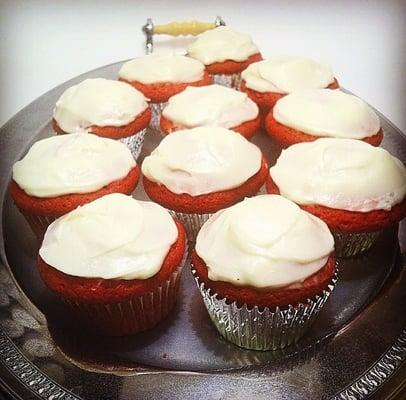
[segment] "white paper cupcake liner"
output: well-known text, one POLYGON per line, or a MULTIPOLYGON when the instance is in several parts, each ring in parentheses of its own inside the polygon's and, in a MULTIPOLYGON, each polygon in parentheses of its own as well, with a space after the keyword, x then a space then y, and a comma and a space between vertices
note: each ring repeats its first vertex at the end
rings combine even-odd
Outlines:
POLYGON ((87 303, 64 298, 62 299, 74 312, 78 316, 93 330, 102 335, 113 336, 123 336, 133 334, 150 329, 156 325, 168 315, 173 308, 177 300, 177 296, 182 268, 185 262, 188 252, 186 247, 182 261, 167 280, 153 290, 141 296, 137 296, 121 302, 101 304, 87 303))
POLYGON ((138 158, 141 152, 144 141, 146 130, 146 128, 142 129, 144 130, 139 131, 135 134, 134 135, 119 139, 118 140, 126 145, 130 150, 135 160, 138 158))
POLYGON ((166 106, 169 102, 163 102, 161 103, 150 103, 150 108, 152 113, 151 118, 150 124, 149 126, 153 129, 161 133, 162 135, 162 132, 160 128, 160 120, 162 112, 162 111, 166 106))
POLYGON ((199 279, 192 265, 192 272, 203 299, 205 305, 211 319, 220 334, 227 340, 243 348, 262 351, 282 349, 297 342, 304 334, 314 321, 317 315, 326 302, 334 288, 337 281, 337 271, 327 288, 319 295, 313 299, 309 299, 304 303, 300 303, 282 308, 271 309, 267 307, 256 307, 250 308, 245 304, 239 307, 236 302, 229 303, 224 299, 218 299, 216 294, 211 293, 211 289, 206 289, 204 284, 199 279))
POLYGON ((336 256, 344 258, 357 256, 365 252, 370 249, 380 235, 381 231, 366 232, 356 233, 348 233, 335 231, 331 231, 334 237, 335 243, 335 252, 336 256))
POLYGON ((196 239, 197 234, 203 224, 213 215, 212 213, 202 214, 195 214, 197 213, 191 214, 183 213, 172 210, 168 210, 171 215, 176 218, 182 223, 184 227, 189 241, 193 243, 196 239))
POLYGON ((240 90, 241 80, 241 73, 236 73, 234 74, 213 74, 212 76, 214 85, 215 84, 217 84, 228 87, 238 90, 240 90))

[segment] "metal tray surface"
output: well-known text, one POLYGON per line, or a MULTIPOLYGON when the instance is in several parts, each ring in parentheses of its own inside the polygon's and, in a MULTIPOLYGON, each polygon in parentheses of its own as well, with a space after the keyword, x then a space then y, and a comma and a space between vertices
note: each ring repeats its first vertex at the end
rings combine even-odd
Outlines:
MULTIPOLYGON (((170 316, 151 331, 124 338, 99 337, 76 327, 64 306, 42 283, 34 266, 39 244, 6 192, 12 164, 26 152, 32 142, 52 134, 51 119, 54 103, 66 88, 86 78, 97 77, 115 78, 121 63, 116 63, 84 74, 50 91, 21 111, 0 130, 0 155, 1 169, 0 194, 2 222, 1 226, 0 305, 0 371, 3 387, 17 398, 92 399, 206 398, 215 399, 271 398, 284 399, 361 399, 380 395, 377 391, 384 383, 390 394, 400 387, 405 369, 406 347, 406 283, 405 266, 406 244, 406 222, 384 232, 376 246, 362 257, 339 261, 339 281, 330 299, 307 335, 294 346, 275 352, 260 352, 243 350, 223 340, 210 321, 190 272, 189 264, 184 267, 178 305, 170 316)), ((383 146, 406 163, 406 138, 380 114, 385 133, 383 146)), ((260 131, 253 139, 272 160, 273 147, 270 139, 260 131)), ((150 130, 139 161, 155 147, 161 138, 156 132, 150 130)), ((134 198, 147 199, 141 184, 134 193, 134 198)))

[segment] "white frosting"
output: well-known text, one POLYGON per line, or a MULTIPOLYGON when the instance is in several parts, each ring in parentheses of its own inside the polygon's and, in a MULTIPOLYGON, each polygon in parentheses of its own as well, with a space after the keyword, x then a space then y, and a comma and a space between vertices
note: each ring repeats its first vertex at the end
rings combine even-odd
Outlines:
POLYGON ((177 227, 169 213, 163 207, 151 202, 138 201, 129 196, 115 193, 103 197, 76 209, 53 222, 48 228, 39 252, 42 259, 48 264, 62 272, 72 276, 91 278, 116 279, 147 279, 155 275, 161 268, 163 262, 171 246, 177 240, 178 234, 177 227))
POLYGON ((270 195, 263 195, 247 199, 227 209, 219 211, 203 225, 196 239, 196 250, 207 266, 209 279, 215 281, 223 281, 238 285, 251 286, 259 288, 274 288, 286 286, 297 282, 301 282, 318 271, 326 264, 329 255, 334 249, 334 240, 326 224, 321 220, 302 210, 294 203, 280 196, 270 195))
POLYGON ((66 90, 58 100, 54 109, 53 116, 61 129, 67 133, 87 133, 92 125, 101 126, 124 126, 131 122, 148 107, 146 99, 143 94, 127 83, 99 78, 95 79, 88 79, 66 90))
POLYGON ((207 65, 228 60, 232 60, 240 62, 247 60, 250 56, 259 52, 258 48, 254 44, 250 36, 246 34, 234 31, 229 26, 221 26, 214 29, 206 31, 197 36, 196 40, 192 44, 188 46, 187 51, 188 55, 199 60, 207 65))
POLYGON ((392 156, 382 148, 373 146, 359 140, 326 138, 307 143, 296 144, 284 150, 278 159, 276 165, 270 168, 270 175, 278 187, 282 195, 299 204, 316 204, 338 209, 363 212, 382 209, 389 210, 396 204, 402 201, 406 194, 406 169, 399 159, 392 156))
POLYGON ((181 130, 166 136, 149 156, 144 159, 142 166, 142 172, 150 180, 162 184, 172 192, 179 194, 185 193, 195 196, 234 188, 240 186, 259 171, 261 164, 262 154, 258 147, 251 143, 241 135, 237 135, 233 132, 223 128, 215 127, 199 127, 188 130, 181 130))
POLYGON ((188 57, 180 55, 148 55, 143 57, 137 58, 125 63, 119 71, 119 77, 128 81, 137 81, 146 84, 161 83, 172 82, 170 83, 185 82, 194 82, 203 79, 205 66, 198 60, 188 57))
POLYGON ((127 146, 118 141, 101 137, 91 134, 86 135, 85 134, 57 135, 34 143, 22 160, 15 163, 13 167, 13 180, 29 195, 39 197, 53 197, 66 194, 94 192, 114 181, 124 178, 136 164, 127 146))
POLYGON ((188 87, 182 92, 170 98, 168 104, 163 110, 162 115, 166 118, 186 128, 190 128, 200 126, 218 126, 226 128, 232 128, 237 126, 244 122, 255 119, 258 115, 258 107, 245 93, 226 87, 215 84, 213 85, 198 87, 188 87))
POLYGON ((284 56, 286 57, 279 57, 257 62, 252 64, 245 70, 241 74, 247 87, 261 93, 269 92, 280 93, 284 94, 306 89, 327 88, 334 80, 334 76, 330 67, 326 66, 305 58, 284 56))
POLYGON ((343 138, 362 139, 376 134, 380 128, 380 123, 379 118, 373 110, 362 100, 355 96, 344 93, 338 90, 322 89, 315 89, 313 90, 303 91, 290 94, 277 101, 273 109, 273 116, 275 120, 284 125, 315 136, 321 136, 343 138))

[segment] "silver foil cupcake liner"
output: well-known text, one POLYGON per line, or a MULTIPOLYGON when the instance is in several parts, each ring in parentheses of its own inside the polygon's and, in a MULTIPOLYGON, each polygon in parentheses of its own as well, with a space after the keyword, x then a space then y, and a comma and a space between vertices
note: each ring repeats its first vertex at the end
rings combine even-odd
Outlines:
POLYGON ((153 290, 141 296, 137 296, 121 302, 113 303, 87 303, 64 298, 62 299, 85 324, 98 333, 102 335, 111 336, 123 336, 133 334, 150 329, 156 325, 168 315, 176 303, 181 273, 184 264, 188 253, 187 246, 182 261, 167 280, 153 290))
POLYGON ((52 215, 44 216, 40 215, 30 214, 20 209, 20 211, 23 215, 27 221, 38 240, 38 241, 42 242, 42 240, 49 225, 56 220, 60 216, 50 216, 52 215))
POLYGON ((192 265, 192 272, 203 299, 205 305, 211 319, 218 331, 226 340, 246 349, 264 351, 282 349, 297 342, 305 333, 314 321, 317 315, 328 299, 337 282, 337 270, 327 288, 319 295, 312 299, 308 299, 306 303, 300 303, 283 308, 271 309, 267 307, 256 307, 250 308, 245 304, 239 307, 236 302, 229 303, 224 299, 218 299, 216 294, 211 293, 211 289, 206 289, 204 284, 199 279, 192 265))
POLYGON ((132 154, 135 160, 137 160, 141 152, 144 141, 146 130, 146 128, 142 129, 144 130, 139 131, 135 134, 134 135, 119 139, 118 140, 123 143, 128 147, 132 154))
POLYGON ((162 132, 160 128, 160 120, 162 112, 162 111, 166 106, 169 102, 164 102, 160 103, 150 103, 150 107, 152 115, 151 116, 150 127, 155 130, 161 133, 162 135, 162 132))
POLYGON ((197 213, 191 214, 183 213, 172 210, 168 210, 171 215, 176 218, 182 223, 184 227, 189 241, 194 242, 199 231, 202 225, 213 215, 212 213, 202 214, 195 214, 197 213))
POLYGON ((357 233, 348 233, 335 231, 332 231, 333 236, 335 241, 335 253, 337 257, 345 258, 352 257, 359 255, 369 250, 376 241, 382 231, 365 232, 357 233))
POLYGON ((236 73, 234 74, 213 74, 212 76, 214 85, 215 84, 216 84, 232 88, 236 90, 240 90, 241 80, 241 73, 236 73))

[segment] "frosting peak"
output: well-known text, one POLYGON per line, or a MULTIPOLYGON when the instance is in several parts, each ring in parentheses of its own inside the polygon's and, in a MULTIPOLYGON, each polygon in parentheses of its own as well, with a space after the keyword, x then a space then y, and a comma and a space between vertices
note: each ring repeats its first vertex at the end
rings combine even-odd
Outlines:
POLYGON ((188 55, 199 60, 207 65, 228 60, 241 61, 247 60, 250 56, 259 52, 249 35, 235 31, 227 26, 221 26, 214 29, 206 31, 197 36, 196 40, 187 48, 188 55))
POLYGON ((321 136, 342 138, 361 139, 374 135, 380 130, 380 123, 379 118, 373 110, 362 100, 355 96, 347 94, 338 90, 322 89, 313 89, 292 93, 277 101, 273 109, 273 116, 275 120, 284 125, 315 136, 321 136))
POLYGON ((48 264, 66 274, 79 277, 110 279, 147 279, 153 276, 159 271, 170 248, 177 239, 178 231, 173 219, 163 207, 151 202, 138 201, 129 196, 115 193, 100 198, 76 209, 58 219, 49 226, 39 252, 42 259, 48 264))
POLYGON ((161 83, 172 82, 170 83, 185 82, 194 82, 203 79, 205 66, 198 60, 188 57, 180 55, 146 55, 146 56, 134 59, 125 63, 121 68, 119 72, 119 77, 128 81, 137 81, 146 84, 161 83))
POLYGON ((196 252, 205 262, 207 266, 209 279, 216 281, 223 281, 238 285, 251 286, 259 288, 273 288, 287 286, 297 282, 301 282, 321 269, 326 263, 328 258, 334 247, 334 240, 326 224, 321 220, 302 210, 294 203, 280 196, 270 195, 263 195, 247 199, 233 206, 218 212, 203 225, 196 239, 196 252))
POLYGON ((231 189, 242 184, 259 171, 261 164, 262 154, 258 147, 251 143, 241 135, 220 127, 200 127, 192 129, 176 131, 165 137, 151 154, 143 160, 142 172, 150 180, 164 185, 171 191, 178 194, 187 193, 193 196, 231 189))
POLYGON ((285 56, 283 57, 276 57, 250 64, 247 69, 241 73, 247 87, 259 92, 290 93, 301 90, 308 89, 325 88, 331 84, 334 80, 334 76, 330 67, 318 63, 312 60, 300 57, 285 56))
POLYGON ((53 116, 61 129, 67 133, 87 133, 91 131, 91 126, 124 126, 131 122, 148 107, 146 99, 143 94, 127 83, 99 78, 95 79, 87 79, 78 84, 71 87, 64 92, 57 102, 53 112, 53 116))
POLYGON ((382 209, 389 210, 406 196, 406 168, 399 160, 382 148, 372 146, 362 141, 357 140, 325 138, 313 142, 296 144, 283 151, 276 163, 270 170, 270 175, 278 187, 282 195, 299 204, 317 204, 332 208, 363 212, 382 209))
POLYGON ((72 134, 70 135, 59 135, 44 139, 34 143, 22 160, 15 163, 13 167, 13 180, 29 195, 39 197, 53 197, 66 194, 94 192, 114 181, 124 178, 136 164, 130 152, 126 146, 118 141, 101 137, 91 134, 72 134))
POLYGON ((215 84, 214 85, 195 87, 188 87, 182 92, 170 98, 168 104, 163 110, 162 115, 166 118, 184 127, 189 128, 200 126, 219 126, 225 128, 232 128, 237 126, 244 122, 255 119, 258 115, 258 107, 245 93, 237 91, 233 89, 215 84))

